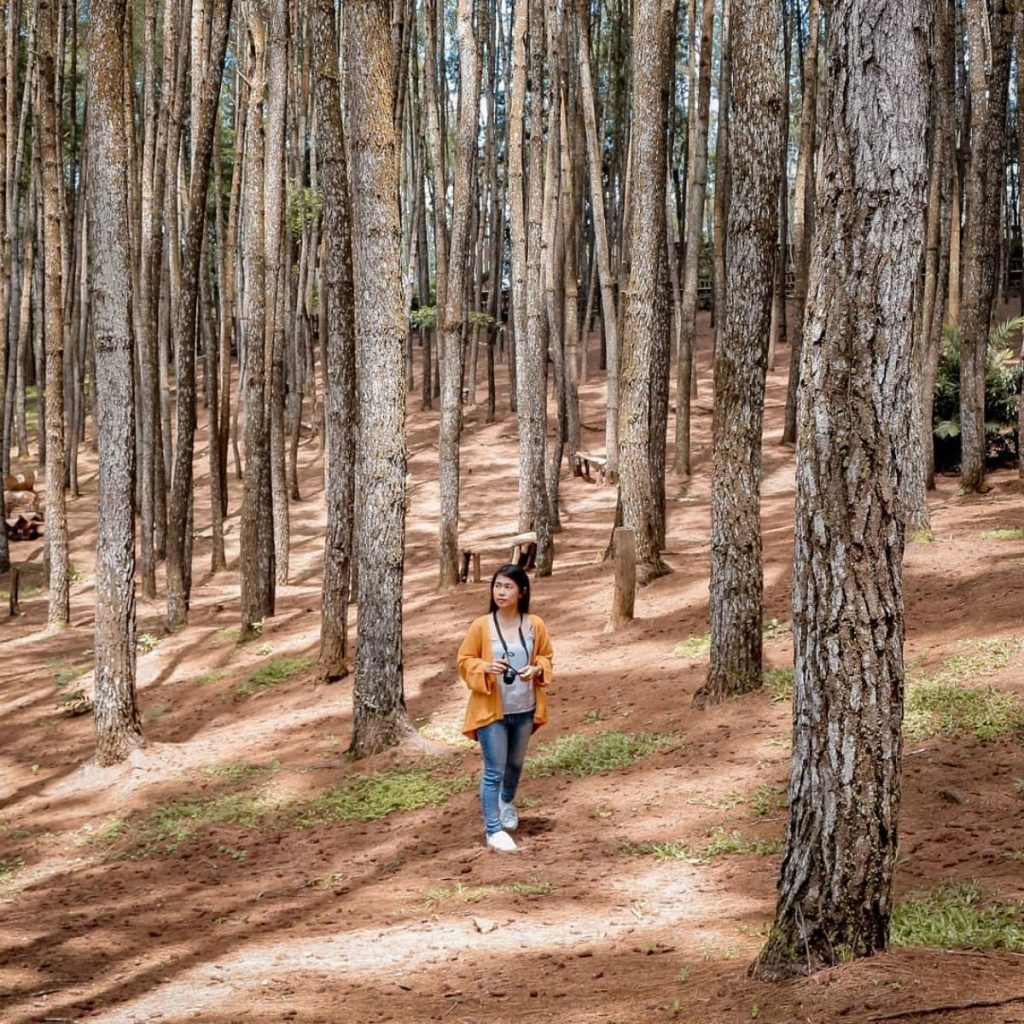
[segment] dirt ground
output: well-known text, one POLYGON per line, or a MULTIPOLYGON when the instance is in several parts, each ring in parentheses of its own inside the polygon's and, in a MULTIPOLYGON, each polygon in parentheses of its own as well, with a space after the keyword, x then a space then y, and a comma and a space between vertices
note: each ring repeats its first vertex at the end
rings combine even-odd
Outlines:
MULTIPOLYGON (((456 744, 466 693, 454 670, 454 653, 470 619, 486 608, 486 582, 441 592, 436 588, 436 412, 419 411, 418 378, 410 400, 405 675, 409 712, 432 750, 402 749, 355 765, 344 760, 351 724, 351 681, 316 687, 308 667, 267 688, 238 693, 260 667, 317 654, 324 513, 319 452, 314 439, 301 447, 303 499, 292 507, 292 576, 259 640, 237 644, 239 483, 233 482, 227 535, 231 572, 210 577, 205 476, 197 497, 194 589, 190 626, 166 636, 163 604, 139 601, 139 698, 149 744, 121 768, 95 766, 91 716, 66 717, 56 705, 77 687, 89 688, 92 635, 95 463, 83 453, 83 496, 71 504, 73 626, 58 634, 46 633, 46 594, 29 591, 23 617, 0 624, 0 1022, 187 1022, 599 1022, 997 1022, 1024 1021, 1024 957, 1010 953, 908 948, 776 986, 746 978, 772 915, 785 801, 757 809, 756 794, 780 793, 787 781, 791 704, 769 689, 700 713, 690 705, 707 667, 698 643, 677 654, 681 641, 707 633, 710 389, 705 345, 694 422, 695 474, 690 482, 669 481, 667 575, 639 593, 633 626, 608 635, 612 579, 601 557, 614 515, 615 489, 564 476, 554 575, 535 582, 533 605, 550 627, 557 655, 550 724, 535 737, 533 750, 566 735, 658 733, 662 748, 627 767, 586 776, 525 777, 521 790, 521 853, 507 858, 485 851, 475 788, 477 749, 456 744), (357 775, 423 767, 456 784, 441 802, 367 821, 201 820, 146 846, 144 830, 186 799, 201 807, 228 794, 276 806, 305 805, 357 775), (719 830, 742 832, 749 851, 664 860, 633 854, 679 840, 700 851, 719 830)), ((949 879, 978 881, 986 895, 1006 901, 1023 899, 1024 801, 1024 750, 1019 742, 931 737, 907 744, 897 890, 902 896, 949 879)), ((1024 636, 1024 540, 984 534, 1024 528, 1021 486, 1010 472, 999 472, 985 497, 959 498, 954 478, 942 478, 930 501, 934 541, 909 545, 906 566, 908 664, 923 672, 965 652, 976 639, 1024 636)), ((783 349, 769 381, 764 477, 764 537, 768 663, 790 666, 793 452, 778 445, 789 350, 783 349)), ((517 477, 515 421, 499 397, 499 422, 485 426, 482 406, 467 409, 463 463, 464 531, 514 524, 517 477)), ((583 387, 585 448, 603 450, 602 381, 598 373, 583 387)), ((977 681, 1022 695, 1024 655, 1015 654, 977 681)), ((15 562, 39 564, 38 542, 14 546, 15 562)))

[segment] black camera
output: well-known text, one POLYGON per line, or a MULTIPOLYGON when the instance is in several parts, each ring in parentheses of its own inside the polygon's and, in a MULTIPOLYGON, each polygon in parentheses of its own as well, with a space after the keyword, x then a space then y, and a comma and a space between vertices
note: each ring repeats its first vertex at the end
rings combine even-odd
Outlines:
POLYGON ((516 677, 520 675, 520 671, 510 665, 506 667, 506 668, 502 678, 503 683, 510 685, 514 683, 516 677))

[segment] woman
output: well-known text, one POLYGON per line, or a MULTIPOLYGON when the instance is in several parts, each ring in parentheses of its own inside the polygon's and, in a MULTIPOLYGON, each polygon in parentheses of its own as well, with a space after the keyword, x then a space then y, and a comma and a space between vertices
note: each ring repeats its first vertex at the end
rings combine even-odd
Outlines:
POLYGON ((509 833, 519 825, 514 799, 531 734, 548 720, 545 688, 551 683, 553 654, 549 634, 541 618, 529 612, 529 577, 517 564, 502 565, 491 580, 489 613, 474 620, 458 653, 458 672, 471 691, 462 732, 480 743, 484 763, 480 798, 488 848, 501 852, 514 853, 518 847, 509 833))

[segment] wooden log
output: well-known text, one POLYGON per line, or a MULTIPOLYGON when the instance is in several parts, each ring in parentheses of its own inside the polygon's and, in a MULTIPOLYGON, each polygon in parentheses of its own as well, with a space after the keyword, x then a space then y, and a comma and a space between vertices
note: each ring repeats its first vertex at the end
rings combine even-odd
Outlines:
POLYGON ((634 531, 630 528, 619 527, 614 530, 615 570, 614 590, 610 626, 611 631, 619 630, 633 620, 634 616, 636 584, 636 552, 634 531))
POLYGON ((11 618, 21 614, 19 603, 20 575, 20 570, 16 567, 12 566, 10 573, 9 604, 9 612, 11 618))

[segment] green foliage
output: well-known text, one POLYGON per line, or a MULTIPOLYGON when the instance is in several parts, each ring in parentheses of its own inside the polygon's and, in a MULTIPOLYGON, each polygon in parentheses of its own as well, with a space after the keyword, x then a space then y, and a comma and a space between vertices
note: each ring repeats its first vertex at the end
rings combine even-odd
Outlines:
POLYGON ((1024 951, 1024 921, 1021 904, 985 903, 978 885, 973 882, 946 881, 927 893, 913 894, 896 905, 891 920, 891 940, 894 945, 912 946, 962 947, 982 950, 999 949, 1015 952, 1024 951))
POLYGON ((324 198, 321 189, 315 186, 300 186, 296 180, 289 178, 286 183, 287 197, 287 207, 286 218, 288 231, 297 238, 318 219, 322 213, 324 198))
POLYGON ((708 842, 701 848, 691 847, 683 841, 627 843, 620 846, 620 853, 629 856, 651 856, 659 862, 684 860, 691 862, 705 862, 717 856, 741 854, 752 854, 758 856, 770 856, 782 851, 782 839, 763 840, 759 838, 749 839, 736 829, 730 832, 719 826, 707 832, 708 842))
POLYGON ((54 685, 59 689, 64 689, 72 682, 84 675, 88 670, 88 666, 76 666, 68 658, 47 659, 47 663, 53 670, 54 685))
POLYGON ((276 759, 268 763, 228 763, 210 766, 203 769, 201 773, 204 777, 221 781, 224 785, 237 785, 279 770, 281 764, 276 759))
POLYGON ((219 670, 214 670, 198 677, 195 681, 198 685, 203 686, 215 683, 219 681, 225 677, 226 672, 219 670))
POLYGON ((17 871, 24 867, 24 860, 19 857, 15 858, 0 858, 0 885, 4 885, 10 882, 17 871))
POLYGON ((413 329, 426 329, 431 330, 437 327, 436 306, 421 306, 411 311, 410 316, 410 324, 413 329))
POLYGON ((674 657, 686 658, 698 660, 706 657, 710 654, 711 638, 710 633, 692 635, 676 647, 673 652, 674 657))
POLYGON ((156 648, 161 641, 161 638, 149 633, 141 633, 136 640, 136 649, 139 654, 145 654, 150 652, 156 648))
MULTIPOLYGON (((991 332, 988 341, 985 382, 985 396, 986 434, 989 445, 1014 450, 1017 425, 1021 372, 1010 344, 1012 335, 1024 327, 1024 318, 1015 318, 999 323, 991 332)), ((933 417, 933 432, 939 442, 956 442, 947 448, 942 464, 959 459, 960 411, 960 369, 961 335, 958 326, 950 324, 943 329, 943 345, 939 360, 934 396, 933 417)), ((937 445, 937 461, 943 453, 943 446, 937 445)))
POLYGON ((752 815, 756 818, 767 817, 788 807, 788 800, 786 788, 782 786, 769 784, 764 784, 757 787, 752 794, 750 802, 752 815))
POLYGON ((451 795, 472 786, 472 780, 466 777, 440 777, 429 767, 400 769, 351 778, 332 788, 325 794, 297 808, 295 814, 298 824, 304 828, 348 820, 375 821, 397 811, 413 810, 441 804, 451 795))
POLYGON ((996 529, 982 532, 980 536, 984 539, 1005 540, 1019 540, 1024 539, 1024 529, 1014 528, 1008 528, 1004 529, 996 529))
POLYGON ((539 747, 535 755, 527 759, 526 768, 531 777, 549 777, 557 774, 578 777, 585 777, 603 772, 626 768, 645 756, 678 747, 680 743, 677 734, 627 733, 613 731, 599 734, 564 736, 539 747))
POLYGON ((249 696, 285 681, 292 676, 307 669, 311 663, 309 657, 301 657, 281 658, 262 666, 254 672, 236 688, 236 693, 240 696, 249 696))

